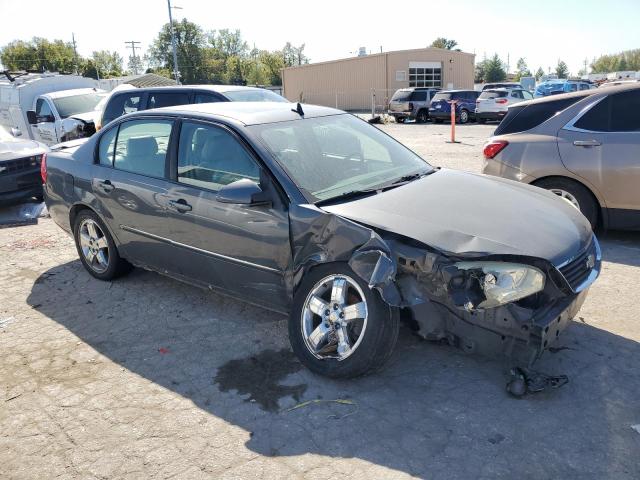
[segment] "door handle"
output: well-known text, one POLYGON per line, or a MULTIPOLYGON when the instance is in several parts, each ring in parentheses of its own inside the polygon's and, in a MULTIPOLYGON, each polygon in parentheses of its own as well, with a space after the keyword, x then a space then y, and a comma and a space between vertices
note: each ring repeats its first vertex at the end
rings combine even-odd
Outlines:
POLYGON ((184 199, 180 199, 176 200, 169 200, 168 203, 171 208, 181 213, 184 213, 192 210, 192 206, 187 203, 184 199))
POLYGON ((576 146, 589 147, 597 146, 600 146, 601 144, 599 141, 595 140, 576 140, 572 143, 576 146))
POLYGON ((109 181, 111 180, 105 180, 103 181, 98 181, 98 185, 100 189, 102 189, 105 193, 109 193, 113 191, 116 187, 109 181))

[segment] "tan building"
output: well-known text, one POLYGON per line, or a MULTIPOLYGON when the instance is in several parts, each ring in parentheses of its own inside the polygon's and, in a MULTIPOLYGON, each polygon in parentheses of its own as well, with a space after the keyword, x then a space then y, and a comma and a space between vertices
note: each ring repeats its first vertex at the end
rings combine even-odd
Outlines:
POLYGON ((445 89, 474 89, 474 54, 430 47, 419 49, 388 52, 285 68, 282 74, 284 95, 289 100, 334 107, 346 110, 371 110, 373 105, 378 112, 385 108, 394 92, 399 88, 414 87, 439 87, 445 89))

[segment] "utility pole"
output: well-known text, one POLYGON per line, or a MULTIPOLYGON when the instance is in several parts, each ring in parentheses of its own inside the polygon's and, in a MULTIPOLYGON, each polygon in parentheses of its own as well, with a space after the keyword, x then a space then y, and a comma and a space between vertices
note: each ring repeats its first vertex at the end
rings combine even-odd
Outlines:
POLYGON ((180 84, 178 69, 177 58, 176 44, 172 16, 172 8, 180 8, 178 7, 171 7, 171 0, 167 0, 169 17, 172 46, 173 53, 174 73, 176 84, 180 84))
POLYGON ((74 52, 74 64, 75 74, 78 74, 78 62, 77 47, 74 34, 72 31, 72 41, 74 52))
POLYGON ((138 66, 136 54, 135 55, 136 44, 140 44, 142 42, 136 41, 126 41, 125 44, 129 46, 132 50, 132 56, 133 62, 134 70, 133 74, 138 75, 138 66))
POLYGON ((588 61, 586 57, 585 56, 584 63, 584 69, 585 75, 588 75, 587 65, 588 61))

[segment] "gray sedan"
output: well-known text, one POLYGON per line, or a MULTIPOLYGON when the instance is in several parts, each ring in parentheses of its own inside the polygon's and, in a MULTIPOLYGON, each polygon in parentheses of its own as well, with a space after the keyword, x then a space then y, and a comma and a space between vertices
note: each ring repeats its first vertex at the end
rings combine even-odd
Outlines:
POLYGON ((600 270, 600 248, 587 220, 572 206, 544 190, 504 180, 435 168, 383 132, 356 117, 334 109, 300 104, 231 102, 165 108, 125 115, 86 141, 61 146, 49 156, 43 169, 46 201, 53 220, 75 237, 80 260, 93 277, 110 281, 136 265, 288 314, 291 348, 311 371, 333 377, 353 377, 383 366, 395 346, 401 316, 424 338, 446 341, 467 351, 503 356, 518 365, 528 366, 555 340, 578 311, 600 270))

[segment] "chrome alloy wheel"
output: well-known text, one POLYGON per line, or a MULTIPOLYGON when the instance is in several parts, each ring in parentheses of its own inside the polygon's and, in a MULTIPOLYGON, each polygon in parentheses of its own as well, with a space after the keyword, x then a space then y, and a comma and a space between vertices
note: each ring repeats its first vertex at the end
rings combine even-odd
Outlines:
POLYGON ((109 251, 107 239, 100 227, 94 220, 87 218, 81 222, 79 229, 80 246, 87 265, 97 273, 102 273, 106 271, 109 265, 109 251))
POLYGON ((551 188, 550 191, 571 204, 574 207, 579 210, 580 210, 580 206, 575 196, 572 194, 564 190, 556 188, 551 188))
POLYGON ((319 281, 310 291, 305 301, 301 315, 301 325, 304 342, 310 353, 320 359, 334 358, 340 361, 346 359, 358 348, 365 333, 368 315, 366 297, 357 283, 347 275, 330 275, 319 281))

